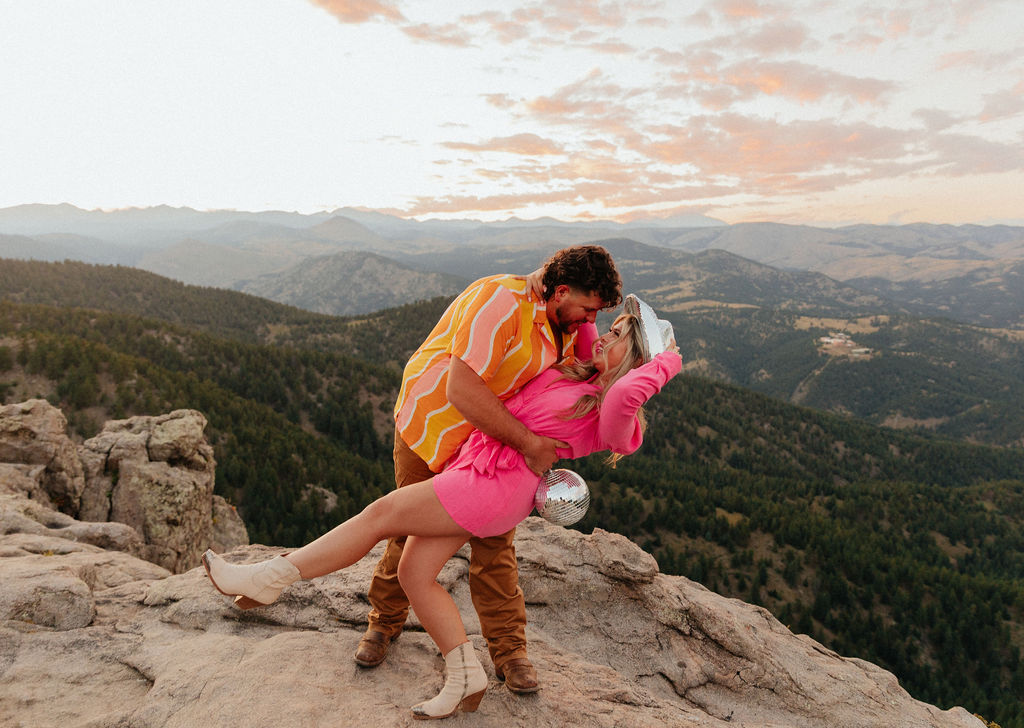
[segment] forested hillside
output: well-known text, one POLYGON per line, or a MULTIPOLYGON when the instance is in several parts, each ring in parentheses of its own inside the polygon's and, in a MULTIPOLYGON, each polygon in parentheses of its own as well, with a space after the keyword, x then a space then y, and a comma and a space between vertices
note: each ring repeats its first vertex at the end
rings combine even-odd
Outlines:
POLYGON ((296 546, 350 515, 393 484, 387 461, 390 450, 373 423, 388 419, 398 379, 395 373, 351 358, 321 352, 252 345, 130 315, 0 302, 0 382, 7 402, 45 396, 67 412, 73 436, 90 438, 106 419, 164 412, 176 408, 195 408, 206 414, 217 463, 216 491, 237 505, 254 541, 296 546))
POLYGON ((986 329, 939 319, 918 319, 903 315, 832 318, 769 309, 711 307, 679 313, 667 312, 689 368, 776 397, 825 410, 854 415, 875 423, 926 430, 952 437, 1001 445, 1024 446, 1024 336, 1017 332, 986 329), (849 346, 829 349, 820 340, 838 332, 849 336, 849 346))
MULTIPOLYGON (((582 529, 598 526, 623 533, 657 555, 663 571, 689 575, 717 591, 767 606, 795 631, 809 633, 842 653, 863 657, 894 671, 913 695, 946 707, 959 703, 1008 728, 1023 728, 1024 566, 1024 449, 987 447, 877 427, 858 420, 789 404, 743 388, 692 375, 677 378, 653 402, 645 446, 612 470, 593 457, 572 465, 590 481, 595 499, 582 529)), ((318 316, 239 295, 219 300, 219 293, 155 281, 152 291, 133 270, 101 269, 114 280, 76 293, 87 308, 6 301, 0 303, 0 379, 7 402, 42 395, 65 409, 77 437, 88 437, 104 419, 191 406, 205 413, 218 462, 217 491, 239 506, 254 541, 294 546, 333 525, 390 486, 390 412, 403 360, 438 318, 447 300, 441 299, 352 320, 318 316), (145 317, 129 313, 133 302, 154 307, 145 317), (119 271, 134 281, 117 283, 119 271)), ((77 287, 57 283, 50 288, 53 297, 69 296, 77 287)), ((729 338, 710 342, 728 348, 729 338)))

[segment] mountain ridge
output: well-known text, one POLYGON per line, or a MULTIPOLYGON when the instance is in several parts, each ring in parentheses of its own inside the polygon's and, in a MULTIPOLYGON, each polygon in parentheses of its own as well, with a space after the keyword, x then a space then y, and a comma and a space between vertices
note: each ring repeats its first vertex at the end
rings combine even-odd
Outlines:
MULTIPOLYGON (((967 225, 957 226, 918 223, 898 226, 858 225, 830 228, 762 222, 704 227, 672 227, 674 221, 592 222, 566 223, 548 220, 495 222, 404 219, 371 210, 344 208, 309 215, 289 212, 199 211, 188 208, 137 208, 121 211, 84 211, 72 206, 29 205, 0 210, 0 234, 38 236, 53 232, 89 236, 102 242, 68 251, 70 256, 88 261, 137 265, 193 282, 230 287, 239 280, 228 266, 194 261, 188 249, 167 253, 168 249, 187 238, 213 244, 224 237, 224 226, 246 221, 250 236, 240 236, 236 226, 232 244, 250 251, 249 269, 267 273, 283 270, 303 258, 329 253, 325 243, 365 249, 410 263, 404 256, 422 254, 420 268, 432 253, 448 253, 469 247, 490 249, 545 246, 549 252, 561 247, 624 235, 646 244, 697 253, 715 247, 785 271, 813 271, 860 287, 866 295, 884 295, 920 314, 959 317, 967 323, 1024 330, 1024 286, 1019 285, 1020 267, 1024 262, 1024 227, 967 225), (328 240, 314 231, 322 225, 351 228, 345 240, 328 240), (330 222, 340 217, 351 222, 330 222)), ((427 264, 428 272, 462 273, 427 264)))

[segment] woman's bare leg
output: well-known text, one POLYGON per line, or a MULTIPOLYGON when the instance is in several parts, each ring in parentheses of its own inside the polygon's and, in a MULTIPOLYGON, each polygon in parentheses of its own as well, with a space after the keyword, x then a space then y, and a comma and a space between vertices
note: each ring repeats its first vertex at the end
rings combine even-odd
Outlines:
POLYGON ((412 707, 413 718, 442 718, 454 714, 460 707, 467 712, 475 711, 488 685, 488 679, 471 643, 467 639, 461 617, 453 599, 437 581, 438 574, 448 560, 467 539, 464 535, 438 537, 412 536, 408 538, 398 567, 399 581, 419 619, 444 656, 446 671, 445 683, 440 692, 433 698, 412 707))
POLYGON ((305 546, 288 554, 285 558, 300 570, 301 578, 308 579, 324 575, 353 564, 364 556, 382 539, 399 536, 460 537, 465 541, 471 535, 455 523, 442 506, 433 489, 432 479, 393 491, 371 503, 361 512, 305 546))
POLYGON ((468 640, 457 606, 447 590, 438 583, 437 578, 440 571, 452 556, 469 539, 467 535, 433 537, 413 536, 407 540, 398 568, 399 581, 422 625, 444 655, 468 640))

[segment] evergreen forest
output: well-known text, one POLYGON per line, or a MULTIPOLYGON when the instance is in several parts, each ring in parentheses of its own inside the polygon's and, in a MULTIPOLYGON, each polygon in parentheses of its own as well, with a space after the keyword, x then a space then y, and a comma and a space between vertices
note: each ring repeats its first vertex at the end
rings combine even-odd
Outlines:
MULTIPOLYGON (((678 377, 649 406, 650 423, 642 449, 611 468, 597 455, 569 465, 588 479, 594 497, 580 530, 598 527, 622 533, 655 555, 663 572, 687 576, 721 593, 764 606, 795 632, 810 635, 841 654, 863 658, 894 672, 911 695, 944 708, 959 704, 1006 728, 1024 728, 1024 447, 979 445, 962 437, 879 427, 852 407, 840 414, 691 373, 678 377)), ((65 411, 73 438, 92 437, 107 419, 193 408, 205 414, 217 461, 216 490, 239 508, 253 542, 292 547, 315 537, 391 488, 391 412, 403 362, 436 321, 448 299, 438 299, 355 318, 320 316, 237 293, 190 287, 128 268, 0 261, 0 389, 6 403, 43 396, 65 411)), ((893 395, 921 413, 942 414, 944 403, 913 396, 923 388, 895 369, 864 373, 864 397, 891 377, 893 395)), ((994 400, 1010 386, 993 371, 988 382, 962 381, 962 394, 994 400)), ((708 340, 717 331, 676 315, 676 331, 708 340)), ((938 338, 943 322, 901 322, 938 338)), ((755 339, 757 316, 746 331, 730 317, 741 342, 755 339)), ((724 336, 712 345, 731 347, 724 336)))

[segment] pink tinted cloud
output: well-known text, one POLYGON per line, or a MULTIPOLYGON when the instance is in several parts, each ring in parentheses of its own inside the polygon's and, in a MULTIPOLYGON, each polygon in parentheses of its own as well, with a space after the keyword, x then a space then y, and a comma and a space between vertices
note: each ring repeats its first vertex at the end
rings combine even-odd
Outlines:
POLYGON ((942 55, 938 60, 936 66, 937 70, 942 71, 957 68, 964 68, 970 70, 982 70, 987 71, 1002 70, 1017 63, 1018 58, 1015 54, 1003 52, 995 53, 984 52, 972 49, 967 51, 953 52, 942 55))
POLYGON ((559 88, 551 94, 526 101, 523 107, 531 116, 547 123, 579 125, 604 132, 621 130, 628 127, 633 121, 633 115, 624 103, 634 96, 634 90, 625 88, 609 81, 602 71, 595 69, 579 81, 559 88))
POLYGON ((961 118, 952 116, 949 112, 938 109, 920 109, 911 114, 916 118, 920 119, 928 131, 933 132, 939 132, 949 128, 961 122, 961 118))
POLYGON ((937 154, 937 162, 943 165, 937 170, 944 174, 959 176, 1014 171, 1024 167, 1024 144, 1006 144, 967 135, 949 134, 941 134, 931 141, 931 146, 937 154))
MULTIPOLYGON (((581 182, 556 189, 534 193, 502 194, 480 196, 474 195, 456 195, 441 197, 420 197, 408 208, 402 211, 402 215, 417 215, 474 211, 485 212, 522 210, 536 205, 567 203, 577 208, 581 205, 591 205, 595 208, 629 207, 634 208, 675 203, 734 194, 738 191, 733 187, 701 184, 681 185, 671 188, 656 188, 632 187, 602 182, 581 182)), ((583 216, 595 214, 587 211, 583 216)))
POLYGON ((589 43, 586 46, 589 50, 603 54, 616 55, 627 55, 635 52, 635 47, 621 41, 612 40, 589 43))
POLYGON ((564 149, 554 142, 531 133, 525 133, 506 137, 497 137, 481 143, 453 142, 447 142, 442 145, 451 149, 479 152, 502 152, 522 155, 537 156, 556 155, 564 153, 564 149))
POLYGON ((978 120, 987 123, 1024 113, 1024 81, 1016 89, 997 93, 989 94, 984 97, 985 103, 978 120))
POLYGON ((891 39, 897 39, 906 35, 910 32, 913 16, 913 10, 907 7, 903 7, 889 11, 884 20, 884 30, 886 35, 891 39))
POLYGON ((896 88, 893 83, 877 79, 856 77, 797 61, 771 62, 749 60, 719 69, 710 68, 707 63, 695 64, 686 70, 673 73, 671 78, 679 83, 695 83, 691 92, 710 108, 722 108, 730 99, 723 87, 731 89, 735 99, 749 100, 761 95, 776 95, 805 103, 817 101, 829 97, 845 98, 860 103, 876 103, 896 88))
POLYGON ((559 32, 570 32, 579 28, 596 27, 616 28, 625 26, 627 21, 622 6, 617 2, 595 2, 591 0, 547 0, 540 5, 546 10, 540 23, 549 30, 559 32))
POLYGON ((742 41, 742 46, 747 49, 763 55, 771 55, 811 49, 819 45, 811 36, 807 26, 797 21, 782 21, 777 23, 773 23, 751 34, 742 41))
MULTIPOLYGON (((600 31, 625 27, 628 23, 625 11, 618 2, 597 3, 592 0, 547 0, 506 12, 490 11, 463 15, 455 23, 444 25, 417 24, 401 28, 405 33, 419 40, 449 45, 467 46, 479 41, 496 42, 506 45, 528 39, 537 45, 560 45, 570 41, 588 44, 587 48, 602 53, 620 54, 633 52, 633 48, 617 39, 600 39, 600 31)), ((328 0, 313 0, 320 3, 328 0)))
POLYGON ((885 42, 885 37, 877 33, 873 33, 862 27, 857 27, 844 32, 833 35, 829 39, 832 44, 852 50, 857 51, 874 51, 885 42))
POLYGON ((403 21, 405 16, 396 8, 396 3, 389 0, 310 0, 315 5, 322 8, 333 15, 342 23, 362 23, 377 19, 393 21, 403 21))
POLYGON ((496 108, 508 110, 516 106, 516 101, 507 94, 497 93, 482 95, 488 104, 496 108))
POLYGON ((514 210, 527 208, 536 205, 577 202, 575 191, 570 189, 547 192, 534 192, 519 194, 507 194, 486 196, 466 195, 456 195, 441 197, 420 197, 410 206, 401 211, 403 215, 419 215, 437 213, 459 213, 467 211, 491 212, 496 211, 507 211, 511 214, 514 210))
POLYGON ((494 11, 490 11, 472 15, 465 15, 460 18, 459 23, 467 26, 478 25, 486 26, 489 31, 485 31, 489 38, 493 38, 499 42, 506 45, 529 37, 529 24, 532 14, 528 10, 522 9, 515 11, 510 15, 494 11))
POLYGON ((918 132, 876 127, 865 124, 838 124, 833 120, 780 123, 773 120, 757 119, 734 114, 724 114, 717 117, 693 117, 685 127, 666 127, 656 130, 663 139, 651 143, 643 151, 653 159, 666 163, 695 165, 704 176, 737 178, 747 180, 791 174, 819 173, 840 167, 864 168, 908 155, 914 148, 918 132))
POLYGON ((732 19, 738 19, 759 18, 763 17, 766 13, 761 3, 756 0, 728 0, 719 4, 719 11, 726 17, 732 19))
POLYGON ((461 47, 467 47, 471 45, 473 40, 471 35, 461 25, 452 23, 440 25, 424 24, 406 25, 401 27, 402 32, 416 40, 442 45, 461 47))

